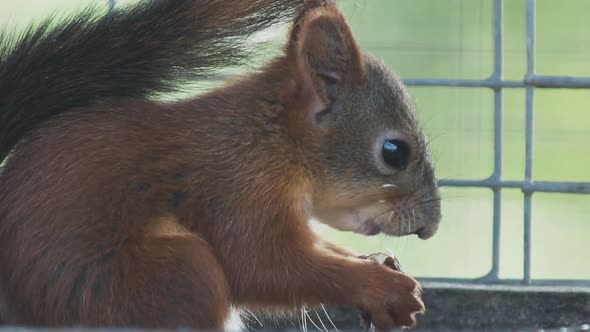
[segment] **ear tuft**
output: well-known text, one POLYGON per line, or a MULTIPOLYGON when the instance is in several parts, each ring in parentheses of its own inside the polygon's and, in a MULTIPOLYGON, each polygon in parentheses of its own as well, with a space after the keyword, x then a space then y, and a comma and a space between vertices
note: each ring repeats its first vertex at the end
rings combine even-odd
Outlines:
POLYGON ((293 27, 288 52, 292 64, 302 82, 311 83, 314 92, 322 101, 326 107, 334 102, 346 88, 364 81, 366 76, 361 52, 343 15, 332 0, 309 0, 304 3, 314 7, 306 11, 293 27))

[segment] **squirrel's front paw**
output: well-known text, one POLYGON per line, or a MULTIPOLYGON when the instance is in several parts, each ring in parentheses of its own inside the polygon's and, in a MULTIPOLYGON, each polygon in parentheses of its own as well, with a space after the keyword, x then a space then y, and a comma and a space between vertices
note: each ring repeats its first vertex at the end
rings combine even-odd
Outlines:
POLYGON ((375 327, 379 330, 387 330, 400 327, 410 327, 414 326, 416 322, 415 317, 418 313, 424 312, 425 308, 423 303, 420 298, 421 292, 420 284, 412 278, 400 272, 381 265, 372 265, 371 270, 367 275, 367 283, 361 293, 360 306, 363 313, 363 320, 367 322, 372 322, 375 327))

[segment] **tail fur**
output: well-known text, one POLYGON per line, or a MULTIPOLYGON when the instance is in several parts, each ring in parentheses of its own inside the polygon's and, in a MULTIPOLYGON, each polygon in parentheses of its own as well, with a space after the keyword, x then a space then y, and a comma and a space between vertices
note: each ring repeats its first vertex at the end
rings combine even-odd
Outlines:
POLYGON ((248 55, 245 46, 249 36, 295 14, 304 0, 144 0, 134 6, 110 12, 98 17, 93 10, 89 9, 58 23, 50 19, 17 35, 0 34, 0 162, 5 159, 19 139, 28 131, 48 119, 65 111, 90 105, 105 100, 130 97, 145 97, 155 93, 168 92, 175 89, 179 77, 187 75, 193 77, 205 74, 214 68, 238 64, 248 55))

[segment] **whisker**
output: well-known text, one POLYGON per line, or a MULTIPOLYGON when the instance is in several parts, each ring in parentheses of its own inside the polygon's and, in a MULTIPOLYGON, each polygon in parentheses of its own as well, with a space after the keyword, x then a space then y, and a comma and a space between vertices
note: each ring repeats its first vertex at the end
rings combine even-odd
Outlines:
POLYGON ((438 200, 432 200, 428 201, 416 202, 411 206, 414 207, 420 207, 426 205, 430 205, 428 204, 439 202, 438 200))
POLYGON ((323 331, 328 332, 329 332, 329 331, 325 325, 319 314, 317 307, 315 310, 314 308, 314 312, 319 321, 323 328, 323 331))
POLYGON ((314 312, 315 314, 320 323, 323 328, 323 330, 318 327, 318 329, 325 332, 329 332, 329 331, 325 325, 318 312, 318 309, 316 308, 315 307, 314 312))
MULTIPOLYGON (((398 235, 400 232, 401 234, 402 228, 403 227, 401 222, 396 223, 397 225, 397 231, 398 235)), ((394 212, 392 210, 391 213, 389 217, 389 220, 391 220, 394 212)), ((405 214, 404 215, 405 217, 405 214)))
POLYGON ((454 195, 450 195, 444 194, 442 198, 446 199, 444 200, 453 199, 462 199, 470 197, 467 195, 458 195, 460 194, 454 195))
POLYGON ((423 192, 418 195, 413 197, 413 198, 415 201, 419 201, 425 198, 426 197, 430 196, 432 194, 429 192, 423 192))
POLYGON ((261 326, 259 327, 264 327, 264 325, 261 321, 253 312, 248 310, 246 312, 249 318, 254 320, 261 326))
POLYGON ((428 200, 424 200, 412 203, 412 207, 418 207, 429 204, 433 203, 440 202, 440 199, 430 199, 428 200))
POLYGON ((253 322, 252 321, 251 318, 246 315, 243 315, 242 318, 243 318, 242 323, 242 329, 244 329, 246 331, 254 331, 255 329, 254 327, 249 324, 253 322))
POLYGON ((329 315, 324 305, 322 303, 321 307, 326 317, 331 324, 334 328, 336 332, 339 332, 338 328, 337 328, 332 320, 329 315))
POLYGON ((320 331, 323 331, 315 322, 308 313, 310 312, 306 310, 305 311, 305 315, 307 319, 308 320, 309 320, 316 329, 320 331))
POLYGON ((383 212, 377 214, 373 217, 374 219, 382 216, 386 214, 394 211, 396 209, 394 208, 390 209, 389 209, 383 212))
POLYGON ((307 322, 305 314, 305 308, 302 308, 301 311, 301 318, 300 316, 301 321, 300 325, 303 332, 307 332, 307 322))

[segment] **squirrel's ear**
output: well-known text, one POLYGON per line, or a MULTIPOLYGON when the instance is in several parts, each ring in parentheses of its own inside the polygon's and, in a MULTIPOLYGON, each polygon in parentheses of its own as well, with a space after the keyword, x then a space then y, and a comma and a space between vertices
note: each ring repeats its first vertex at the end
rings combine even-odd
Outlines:
POLYGON ((301 14, 292 29, 290 43, 288 49, 288 54, 300 80, 304 83, 311 84, 316 95, 321 99, 325 106, 330 106, 347 87, 364 81, 366 76, 364 64, 360 50, 352 35, 351 31, 342 14, 332 1, 325 1, 323 5, 319 5, 301 14))

